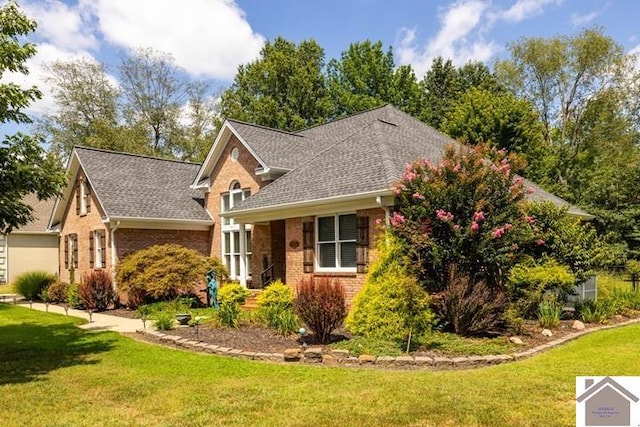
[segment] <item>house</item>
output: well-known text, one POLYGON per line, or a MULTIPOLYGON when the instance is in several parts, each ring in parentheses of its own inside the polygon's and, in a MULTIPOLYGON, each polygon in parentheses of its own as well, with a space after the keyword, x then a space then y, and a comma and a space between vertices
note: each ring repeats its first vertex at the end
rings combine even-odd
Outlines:
POLYGON ((197 164, 168 160, 82 147, 75 147, 67 167, 68 184, 56 202, 48 226, 59 235, 59 275, 62 282, 80 282, 82 275, 97 269, 106 269, 114 272, 116 264, 127 254, 155 244, 176 243, 208 255, 210 251, 210 229, 214 221, 203 207, 204 201, 201 193, 188 188, 199 168, 197 164))
POLYGON ((58 236, 47 232, 48 221, 55 202, 55 197, 47 200, 39 200, 35 194, 29 194, 23 198, 23 202, 32 207, 34 220, 27 224, 14 230, 7 235, 0 234, 0 283, 12 283, 21 274, 28 271, 39 270, 58 274, 58 236))
POLYGON ((636 403, 640 399, 610 377, 606 377, 596 383, 593 379, 585 379, 585 390, 577 399, 577 403, 584 403, 584 409, 585 421, 584 425, 589 426, 623 426, 630 425, 631 421, 631 402, 636 403))
MULTIPOLYGON (((393 188, 402 175, 406 164, 425 157, 436 163, 441 159, 446 146, 456 141, 393 107, 386 105, 372 110, 297 132, 285 132, 229 119, 225 121, 192 184, 192 188, 204 191, 205 208, 214 220, 211 230, 211 255, 223 259, 233 278, 253 287, 259 287, 276 277, 293 286, 312 274, 337 278, 344 284, 348 301, 359 291, 370 263, 375 255, 373 249, 376 219, 386 220, 394 203, 393 188)), ((530 183, 534 190, 532 199, 550 201, 559 206, 568 206, 566 202, 530 183)), ((574 215, 588 217, 588 213, 569 205, 569 212, 574 215)))

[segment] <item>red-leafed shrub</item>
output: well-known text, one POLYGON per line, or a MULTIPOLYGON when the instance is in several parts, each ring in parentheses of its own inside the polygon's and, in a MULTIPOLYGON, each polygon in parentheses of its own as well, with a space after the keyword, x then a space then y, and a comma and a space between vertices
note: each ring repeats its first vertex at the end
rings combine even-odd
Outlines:
POLYGON ((109 272, 105 270, 95 270, 90 273, 83 275, 83 279, 78 288, 80 299, 87 308, 92 310, 101 311, 107 309, 114 299, 114 294, 111 276, 109 272))
POLYGON ((345 293, 342 284, 337 280, 332 280, 326 277, 317 277, 313 276, 307 279, 303 279, 299 284, 297 288, 297 295, 295 301, 295 310, 301 319, 316 336, 321 343, 327 343, 333 331, 341 325, 346 315, 345 293))
POLYGON ((69 284, 65 282, 56 281, 49 286, 48 291, 48 297, 49 301, 54 303, 65 302, 67 298, 67 292, 69 284))

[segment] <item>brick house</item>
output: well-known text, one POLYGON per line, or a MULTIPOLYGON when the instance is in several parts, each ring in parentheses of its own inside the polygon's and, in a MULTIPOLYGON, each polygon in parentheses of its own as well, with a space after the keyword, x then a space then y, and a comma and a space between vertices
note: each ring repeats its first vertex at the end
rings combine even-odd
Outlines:
MULTIPOLYGON (((313 274, 338 278, 345 285, 348 301, 361 289, 368 266, 375 255, 373 250, 377 231, 376 220, 386 221, 394 202, 393 188, 402 175, 406 164, 425 157, 435 163, 441 159, 445 146, 456 142, 447 136, 391 106, 387 105, 329 123, 290 133, 231 120, 225 121, 191 186, 204 192, 206 209, 215 221, 211 229, 210 255, 223 259, 232 277, 243 284, 258 288, 275 277, 294 287, 303 277, 313 274)), ((568 206, 565 201, 530 183, 535 191, 530 197, 535 200, 550 201, 559 206, 568 206)), ((569 205, 569 213, 589 218, 588 213, 569 205)))
POLYGON ((56 202, 49 224, 49 230, 59 232, 59 256, 58 265, 60 281, 71 282, 70 271, 74 271, 75 281, 79 282, 84 274, 96 269, 106 269, 113 272, 119 260, 128 254, 155 244, 176 243, 208 255, 210 246, 212 218, 203 207, 204 203, 202 193, 188 188, 199 168, 197 164, 153 158, 89 148, 77 147, 73 150, 67 169, 68 183, 62 195, 56 202))

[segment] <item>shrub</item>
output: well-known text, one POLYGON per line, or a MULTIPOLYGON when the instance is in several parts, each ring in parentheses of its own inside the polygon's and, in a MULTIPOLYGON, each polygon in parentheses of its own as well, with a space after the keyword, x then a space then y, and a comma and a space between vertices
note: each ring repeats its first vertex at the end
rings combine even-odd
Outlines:
POLYGON ((633 283, 635 287, 637 284, 640 280, 640 261, 636 260, 629 260, 626 262, 625 269, 630 279, 633 283))
POLYGON ((553 293, 557 295, 561 301, 572 292, 575 285, 575 277, 566 266, 560 265, 554 260, 549 260, 544 263, 539 265, 520 265, 516 266, 511 270, 507 284, 508 294, 511 300, 515 305, 522 316, 529 318, 535 316, 537 308, 543 300, 545 294, 553 293))
POLYGON ((69 283, 56 281, 49 286, 48 291, 48 295, 49 301, 56 303, 65 302, 67 297, 67 293, 69 285, 69 283))
POLYGON ((226 277, 226 273, 218 261, 202 256, 197 252, 175 244, 152 246, 138 251, 128 256, 118 265, 117 278, 120 289, 127 293, 129 304, 134 307, 148 300, 172 300, 181 295, 192 293, 199 286, 203 285, 206 272, 211 268, 217 269, 218 277, 222 278, 226 277))
POLYGON ((454 264, 451 268, 449 279, 445 291, 434 297, 436 301, 435 305, 440 318, 445 321, 445 327, 458 334, 465 336, 484 335, 496 333, 504 328, 504 314, 508 301, 504 293, 499 290, 491 290, 485 281, 472 279, 468 273, 457 273, 454 264))
POLYGON ((286 335, 296 331, 299 327, 299 321, 293 310, 294 297, 293 290, 278 279, 267 287, 259 296, 257 302, 259 315, 267 326, 274 329, 281 335, 286 335))
POLYGON ((99 311, 105 310, 113 302, 114 296, 114 292, 110 273, 105 270, 95 270, 90 273, 83 275, 82 283, 78 286, 79 297, 83 304, 89 309, 99 311))
POLYGON ((24 296, 25 299, 30 300, 39 299, 43 290, 56 280, 55 276, 50 273, 42 271, 32 271, 23 273, 17 277, 14 283, 14 288, 16 292, 24 296))
POLYGON ((383 339, 393 341, 397 343, 407 341, 410 335, 416 336, 429 330, 433 321, 434 316, 429 305, 429 296, 417 283, 416 279, 410 275, 405 266, 406 259, 402 255, 400 251, 401 247, 396 238, 387 233, 378 242, 378 256, 376 261, 372 266, 361 291, 357 294, 345 323, 350 332, 355 335, 376 339, 383 339))
POLYGON ((71 283, 67 288, 67 293, 66 302, 71 308, 78 309, 83 309, 85 308, 79 294, 79 285, 76 283, 71 283))
POLYGON ((173 328, 174 324, 174 317, 171 313, 165 312, 158 312, 155 316, 154 325, 157 330, 169 330, 173 328))
POLYGON ((609 299, 615 300, 619 305, 621 309, 640 310, 640 290, 622 290, 616 288, 609 294, 609 299))
POLYGON ((241 305, 245 303, 247 298, 251 296, 251 292, 247 289, 239 284, 235 283, 229 283, 219 288, 218 297, 220 303, 226 302, 241 305))
POLYGON ((540 324, 543 328, 553 329, 559 325, 562 312, 562 305, 554 298, 545 298, 539 305, 537 313, 538 320, 540 324))
POLYGON ((228 327, 232 327, 237 328, 240 323, 240 315, 241 313, 240 304, 228 301, 223 301, 220 305, 216 313, 217 318, 221 325, 228 327))
POLYGON ((584 322, 591 323, 605 323, 607 320, 615 315, 615 309, 613 305, 605 300, 600 301, 592 300, 585 300, 575 302, 575 308, 580 317, 584 322))
POLYGON ((346 315, 345 293, 342 284, 338 281, 333 281, 329 278, 312 276, 310 278, 301 280, 297 288, 297 294, 294 305, 296 312, 304 323, 313 331, 320 343, 328 343, 332 332, 341 325, 346 315))

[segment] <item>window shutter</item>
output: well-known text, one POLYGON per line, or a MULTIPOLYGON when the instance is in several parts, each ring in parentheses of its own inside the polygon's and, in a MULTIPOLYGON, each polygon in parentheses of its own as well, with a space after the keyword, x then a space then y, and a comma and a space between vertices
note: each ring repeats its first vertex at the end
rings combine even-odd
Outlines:
POLYGON ((85 182, 85 188, 86 206, 86 210, 88 214, 91 210, 91 188, 88 182, 86 180, 85 182))
POLYGON ((64 261, 65 269, 69 269, 69 236, 65 234, 64 239, 64 261))
POLYGON ((95 258, 94 237, 95 232, 91 231, 90 230, 89 239, 89 260, 90 268, 94 268, 95 258))
POLYGON ((366 273, 367 271, 368 256, 369 236, 369 217, 357 217, 357 224, 356 229, 357 233, 356 240, 356 257, 357 273, 366 273))
POLYGON ((314 221, 303 222, 303 269, 304 273, 313 273, 314 267, 314 221))
POLYGON ((104 230, 100 230, 100 242, 102 257, 102 268, 106 268, 106 234, 104 230))
POLYGON ((76 202, 76 214, 78 215, 80 214, 81 202, 81 182, 79 178, 76 182, 76 190, 75 188, 76 194, 76 198, 75 196, 76 202))
POLYGON ((73 262, 74 268, 78 268, 78 237, 76 233, 75 233, 71 235, 74 242, 73 249, 73 258, 74 258, 73 262))

